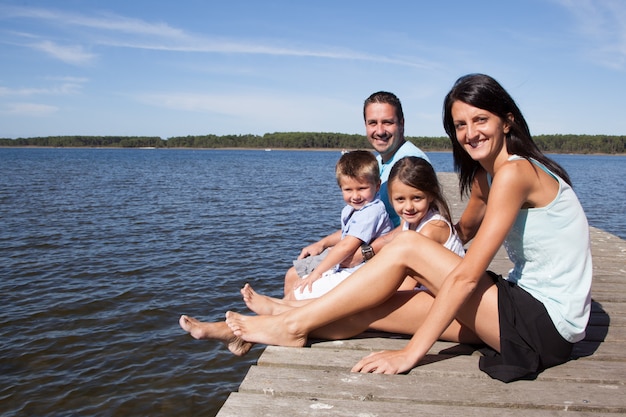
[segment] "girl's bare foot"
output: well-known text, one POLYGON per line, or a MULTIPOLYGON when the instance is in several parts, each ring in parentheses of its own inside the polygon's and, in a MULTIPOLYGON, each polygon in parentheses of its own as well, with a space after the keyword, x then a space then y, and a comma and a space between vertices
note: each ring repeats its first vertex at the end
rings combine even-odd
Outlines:
POLYGON ((247 307, 252 311, 260 315, 276 315, 288 310, 293 307, 298 306, 299 302, 292 302, 267 296, 257 293, 247 282, 240 291, 247 307))
POLYGON ((243 356, 251 349, 253 343, 245 341, 233 333, 225 322, 202 322, 194 318, 182 314, 179 320, 179 324, 181 328, 189 333, 193 338, 200 340, 218 340, 225 343, 230 352, 237 356, 243 356))
POLYGON ((226 312, 226 322, 233 334, 249 342, 260 343, 270 345, 301 347, 305 345, 307 338, 307 334, 292 333, 283 319, 283 315, 246 316, 230 311, 226 312))

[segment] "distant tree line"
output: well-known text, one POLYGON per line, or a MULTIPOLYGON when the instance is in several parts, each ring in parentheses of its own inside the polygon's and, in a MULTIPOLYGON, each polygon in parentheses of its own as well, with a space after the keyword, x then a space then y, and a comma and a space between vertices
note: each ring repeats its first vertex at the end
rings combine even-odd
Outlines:
POLYGON ((16 147, 104 147, 127 148, 154 147, 167 147, 167 142, 158 137, 128 137, 106 136, 52 136, 48 137, 19 138, 15 139, 0 139, 0 146, 3 147, 11 146, 16 147))
MULTIPOLYGON (((360 149, 370 147, 365 136, 356 134, 301 132, 278 132, 261 135, 202 135, 173 137, 169 138, 132 136, 127 137, 113 136, 59 136, 7 139, 0 139, 0 147, 97 147, 120 148, 257 148, 316 149, 360 149)), ((586 135, 538 135, 533 138, 542 151, 554 153, 596 153, 619 154, 626 153, 626 136, 586 135)), ((426 151, 451 151, 450 140, 446 137, 407 137, 407 139, 426 151)))

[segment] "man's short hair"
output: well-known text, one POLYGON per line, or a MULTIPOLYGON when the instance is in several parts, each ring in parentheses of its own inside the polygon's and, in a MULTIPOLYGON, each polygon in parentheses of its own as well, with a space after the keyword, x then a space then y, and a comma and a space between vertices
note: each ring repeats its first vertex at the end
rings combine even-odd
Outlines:
POLYGON ((384 91, 380 91, 372 94, 365 100, 363 110, 363 115, 365 120, 365 113, 366 109, 369 104, 377 103, 386 104, 392 105, 395 109, 396 116, 399 122, 403 123, 404 118, 402 106, 400 101, 398 97, 394 94, 389 92, 384 91))

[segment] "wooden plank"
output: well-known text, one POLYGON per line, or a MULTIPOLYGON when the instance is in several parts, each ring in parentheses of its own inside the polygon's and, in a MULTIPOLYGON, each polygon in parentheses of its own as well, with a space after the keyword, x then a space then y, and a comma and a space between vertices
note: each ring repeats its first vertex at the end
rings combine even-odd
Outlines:
MULTIPOLYGON (((574 347, 574 357, 594 361, 598 360, 607 361, 626 362, 626 356, 623 342, 614 342, 585 340, 577 343, 574 347)), ((405 346, 407 340, 397 339, 389 339, 383 337, 372 339, 353 339, 337 341, 320 342, 313 345, 312 348, 347 349, 357 349, 363 352, 363 356, 368 352, 383 350, 387 350, 400 349, 405 346)), ((446 342, 438 342, 429 350, 429 354, 450 354, 481 355, 474 347, 446 342)))
MULTIPOLYGON (((465 417, 571 417, 573 413, 564 406, 561 410, 529 409, 521 409, 513 407, 501 408, 488 408, 466 407, 460 408, 452 406, 430 404, 411 401, 405 402, 374 401, 370 400, 359 401, 330 398, 313 398, 309 397, 297 398, 274 396, 269 393, 265 394, 247 393, 232 393, 216 417, 272 417, 281 416, 298 417, 303 416, 326 417, 379 417, 412 416, 431 417, 456 416, 461 414, 465 417)), ((594 411, 587 412, 583 411, 574 414, 579 417, 614 417, 615 413, 606 413, 594 411)))
MULTIPOLYGON (((349 372, 352 365, 358 362, 367 353, 360 350, 351 350, 344 347, 335 349, 302 349, 296 348, 268 347, 259 358, 258 367, 275 367, 323 370, 340 370, 349 372)), ((608 361, 600 362, 585 359, 572 360, 566 364, 549 369, 540 374, 536 380, 551 381, 592 382, 600 384, 621 384, 623 380, 626 366, 623 362, 608 361)), ((428 354, 409 374, 418 375, 463 376, 475 378, 489 378, 478 367, 478 357, 473 355, 446 355, 428 354)))
MULTIPOLYGON (((400 349, 404 347, 410 337, 407 335, 394 335, 388 336, 382 332, 367 332, 354 338, 350 339, 331 341, 317 341, 311 344, 311 348, 320 348, 361 350, 365 353, 375 351, 400 349)), ((478 354, 476 346, 458 344, 458 343, 438 341, 428 351, 429 354, 466 355, 478 354)))
POLYGON ((601 299, 605 302, 618 303, 626 303, 626 284, 615 285, 611 284, 602 284, 602 287, 598 288, 598 284, 594 284, 592 287, 592 293, 596 298, 601 299))
MULTIPOLYGON (((617 321, 623 320, 626 315, 626 303, 613 302, 605 301, 599 302, 595 301, 597 302, 592 303, 592 313, 602 314, 606 315, 612 322, 614 317, 616 322, 617 321)), ((596 297, 594 293, 594 302, 596 297)))
MULTIPOLYGON (((312 345, 312 348, 345 349, 360 350, 364 357, 366 353, 375 351, 400 349, 406 345, 406 339, 392 339, 382 337, 378 338, 373 338, 353 339, 336 341, 318 342, 312 345)), ((617 361, 626 361, 626 356, 623 342, 614 342, 586 340, 577 343, 574 348, 574 357, 580 358, 583 357, 588 360, 617 361)), ((456 355, 480 355, 476 347, 446 342, 438 342, 429 350, 429 354, 456 355)))
POLYGON ((276 397, 286 397, 328 399, 339 399, 363 401, 399 401, 457 407, 513 407, 523 409, 536 409, 599 412, 626 413, 626 387, 622 384, 587 383, 564 381, 558 381, 557 387, 554 380, 518 381, 504 385, 499 381, 483 376, 475 378, 441 376, 436 374, 423 375, 419 374, 397 375, 365 374, 326 370, 308 370, 304 372, 298 369, 253 366, 242 383, 239 391, 243 393, 271 394, 276 397))
MULTIPOLYGON (((579 358, 583 357, 587 360, 596 361, 603 361, 626 362, 626 358, 624 354, 624 342, 601 342, 583 341, 578 343, 574 347, 574 356, 579 358)), ((623 367, 624 373, 626 376, 626 367, 623 367)))

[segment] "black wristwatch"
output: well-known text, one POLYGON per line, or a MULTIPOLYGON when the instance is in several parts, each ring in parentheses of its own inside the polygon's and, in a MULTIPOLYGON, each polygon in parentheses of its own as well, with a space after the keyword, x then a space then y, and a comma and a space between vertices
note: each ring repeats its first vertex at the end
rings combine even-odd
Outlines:
POLYGON ((373 249, 370 245, 366 244, 362 244, 364 245, 361 245, 361 251, 364 261, 367 261, 372 258, 375 254, 373 249))

